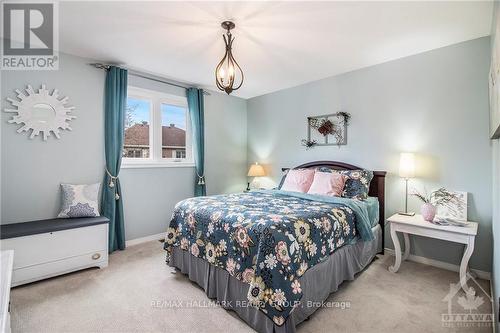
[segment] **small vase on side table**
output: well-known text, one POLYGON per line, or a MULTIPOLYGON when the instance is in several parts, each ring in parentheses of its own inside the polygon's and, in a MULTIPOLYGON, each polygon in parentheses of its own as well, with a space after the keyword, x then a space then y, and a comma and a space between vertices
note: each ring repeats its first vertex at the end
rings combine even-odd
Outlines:
POLYGON ((430 203, 424 203, 421 208, 421 212, 422 216, 425 221, 431 222, 433 221, 436 214, 436 206, 430 203))

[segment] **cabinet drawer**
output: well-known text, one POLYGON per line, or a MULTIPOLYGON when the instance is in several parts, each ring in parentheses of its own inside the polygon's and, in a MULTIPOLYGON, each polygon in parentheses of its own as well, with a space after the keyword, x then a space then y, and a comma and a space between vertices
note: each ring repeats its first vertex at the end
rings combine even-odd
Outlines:
POLYGON ((1 250, 14 250, 14 270, 27 267, 64 259, 107 249, 107 241, 108 235, 107 231, 108 225, 106 224, 85 227, 26 236, 1 240, 1 250))
POLYGON ((97 266, 99 267, 103 267, 107 266, 108 256, 107 249, 99 251, 96 251, 86 254, 68 258, 61 260, 40 264, 22 268, 14 269, 13 274, 13 280, 12 285, 15 286, 58 275, 63 274, 85 268, 97 266))

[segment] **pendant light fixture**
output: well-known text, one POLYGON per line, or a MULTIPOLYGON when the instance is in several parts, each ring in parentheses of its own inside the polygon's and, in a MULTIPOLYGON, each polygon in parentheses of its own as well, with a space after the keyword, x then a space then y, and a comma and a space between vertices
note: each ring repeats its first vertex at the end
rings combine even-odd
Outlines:
POLYGON ((230 21, 225 21, 221 23, 222 28, 228 31, 223 36, 226 48, 224 56, 217 66, 215 72, 216 80, 216 84, 219 89, 229 94, 233 91, 238 89, 242 86, 244 78, 242 70, 232 55, 232 44, 234 40, 230 31, 235 28, 235 24, 230 21))

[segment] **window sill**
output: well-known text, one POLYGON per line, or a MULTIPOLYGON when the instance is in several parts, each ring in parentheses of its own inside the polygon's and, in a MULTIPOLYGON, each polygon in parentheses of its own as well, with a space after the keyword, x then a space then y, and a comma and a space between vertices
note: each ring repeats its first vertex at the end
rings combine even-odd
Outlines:
POLYGON ((147 162, 142 162, 132 163, 128 162, 126 163, 122 163, 121 168, 122 169, 126 169, 147 168, 175 168, 184 167, 186 168, 195 167, 195 164, 191 162, 170 162, 166 163, 166 162, 161 163, 147 162))

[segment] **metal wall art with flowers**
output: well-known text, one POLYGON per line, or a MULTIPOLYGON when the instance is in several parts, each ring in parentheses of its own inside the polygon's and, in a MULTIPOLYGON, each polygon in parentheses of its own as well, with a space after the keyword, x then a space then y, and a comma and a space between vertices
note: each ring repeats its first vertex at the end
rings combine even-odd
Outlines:
POLYGON ((347 144, 347 128, 351 115, 346 112, 339 112, 331 114, 307 117, 308 128, 307 135, 307 139, 302 139, 302 145, 309 149, 315 146, 323 146, 334 145, 338 146, 347 144))

